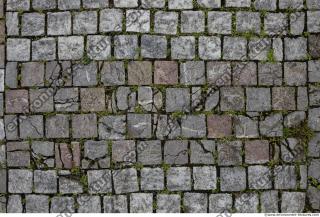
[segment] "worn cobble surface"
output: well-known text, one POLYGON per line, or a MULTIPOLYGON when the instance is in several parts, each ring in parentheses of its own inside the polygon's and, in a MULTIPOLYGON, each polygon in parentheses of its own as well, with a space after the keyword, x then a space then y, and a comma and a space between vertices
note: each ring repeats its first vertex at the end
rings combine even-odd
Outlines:
POLYGON ((0 0, 0 212, 98 213, 103 212, 209 212, 214 213, 265 212, 269 213, 320 212, 320 0, 315 0, 0 0))

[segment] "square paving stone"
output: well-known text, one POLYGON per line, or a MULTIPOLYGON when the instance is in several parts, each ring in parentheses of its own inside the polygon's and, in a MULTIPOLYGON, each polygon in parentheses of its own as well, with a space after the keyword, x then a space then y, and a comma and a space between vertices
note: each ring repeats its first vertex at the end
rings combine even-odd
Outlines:
POLYGON ((218 34, 231 34, 232 28, 232 14, 233 13, 229 12, 212 11, 208 12, 208 29, 209 33, 218 34))
POLYGON ((95 141, 89 140, 84 143, 84 157, 85 157, 91 160, 97 160, 97 159, 105 157, 107 155, 111 155, 108 150, 108 145, 106 141, 95 141))
POLYGON ((247 59, 247 50, 246 45, 247 47, 247 41, 245 38, 235 37, 225 37, 223 43, 223 58, 226 60, 243 60, 247 59))
POLYGON ((116 195, 112 196, 104 196, 103 199, 103 208, 105 213, 128 213, 127 198, 125 195, 116 195))
POLYGON ((257 112, 267 111, 271 110, 271 92, 269 88, 246 88, 247 104, 247 111, 259 111, 257 112))
POLYGON ((186 167, 171 167, 167 172, 167 186, 168 190, 173 191, 190 191, 191 189, 191 172, 190 168, 186 167))
POLYGON ((173 85, 178 83, 178 64, 174 61, 155 61, 154 66, 154 83, 157 84, 173 85))
POLYGON ((49 138, 68 138, 69 136, 69 117, 65 115, 58 115, 54 116, 51 116, 47 118, 46 119, 46 137, 49 138))
POLYGON ((156 212, 159 213, 179 213, 180 211, 180 207, 181 199, 179 195, 169 194, 158 194, 157 197, 157 208, 156 212))
POLYGON ((154 29, 155 33, 165 34, 174 35, 177 33, 178 21, 178 13, 174 12, 158 11, 156 11, 154 17, 154 29))
POLYGON ((207 37, 202 36, 200 37, 199 38, 199 57, 204 60, 217 60, 221 58, 221 40, 220 38, 215 36, 207 37))
POLYGON ((220 138, 227 137, 232 135, 232 117, 227 115, 211 115, 207 117, 208 133, 208 138, 220 138))
POLYGON ((261 211, 264 212, 273 213, 277 213, 279 212, 278 205, 279 198, 278 197, 278 192, 273 190, 274 191, 266 191, 262 193, 260 197, 261 205, 261 211))
POLYGON ((209 213, 220 213, 229 212, 232 208, 232 195, 230 194, 210 194, 209 197, 209 213))
POLYGON ((195 56, 195 44, 196 42, 194 37, 192 36, 179 36, 181 37, 176 37, 171 39, 171 58, 174 59, 193 59, 195 56))
POLYGON ((320 16, 320 12, 318 11, 308 11, 307 14, 307 24, 308 32, 315 33, 319 33, 320 31, 320 20, 319 22, 320 16))
POLYGON ((246 32, 259 33, 260 31, 261 20, 260 19, 260 13, 254 12, 237 12, 236 17, 236 28, 238 32, 246 32))
POLYGON ((26 151, 16 151, 12 152, 7 152, 7 166, 10 167, 29 167, 30 165, 30 153, 26 151))
POLYGON ((287 62, 285 63, 284 64, 284 80, 287 85, 292 86, 301 86, 306 84, 307 78, 307 67, 306 63, 294 62, 287 62))
POLYGON ((282 83, 282 67, 281 63, 274 63, 276 64, 268 63, 258 63, 258 69, 259 85, 266 85, 270 86, 275 85, 281 85, 282 83))
POLYGON ((242 158, 241 154, 242 150, 242 142, 240 141, 231 141, 229 142, 222 142, 218 143, 217 149, 218 153, 218 165, 225 166, 237 165, 241 165, 242 163, 242 158))
POLYGON ((87 37, 87 53, 88 57, 94 60, 102 60, 111 59, 111 37, 109 36, 95 35, 91 35, 87 37))
POLYGON ((74 198, 70 197, 58 196, 57 197, 53 197, 51 200, 51 206, 50 211, 53 213, 59 213, 63 212, 64 213, 68 212, 69 213, 74 213, 75 211, 75 209, 74 198))
POLYGON ((272 104, 273 110, 294 110, 296 109, 296 105, 295 96, 296 96, 295 92, 295 88, 291 87, 276 87, 272 88, 272 104))
POLYGON ((77 88, 61 88, 59 89, 58 89, 54 96, 55 109, 58 111, 78 111, 79 109, 78 96, 78 92, 79 92, 77 88))
POLYGON ((126 140, 124 141, 113 141, 112 144, 112 158, 113 162, 123 164, 129 164, 129 165, 135 162, 136 162, 136 146, 135 141, 130 140, 126 140))
POLYGON ((267 13, 265 16, 265 27, 264 27, 267 34, 272 35, 277 35, 286 34, 288 30, 288 22, 287 15, 283 13, 267 13))
POLYGON ((133 213, 152 213, 153 211, 153 194, 151 193, 135 193, 130 195, 130 212, 133 213))
POLYGON ((135 192, 139 191, 138 181, 137 172, 135 169, 131 168, 129 169, 116 170, 112 172, 113 176, 114 189, 116 194, 120 194, 125 193, 135 192))
POLYGON ((176 140, 169 140, 171 141, 166 141, 164 145, 164 162, 168 164, 174 164, 180 165, 187 164, 188 162, 188 141, 176 140))
POLYGON ((44 171, 37 170, 35 171, 34 172, 34 192, 37 193, 57 193, 57 176, 56 171, 52 170, 44 171))
POLYGON ((184 208, 186 213, 206 213, 207 211, 208 202, 207 198, 207 194, 201 193, 185 193, 184 196, 183 200, 184 208))
POLYGON ((245 162, 251 164, 260 164, 267 163, 270 159, 270 149, 269 142, 266 140, 253 140, 251 141, 246 141, 245 144, 245 162), (259 150, 259 152, 256 151, 259 150))
POLYGON ((202 140, 200 141, 190 141, 190 163, 195 164, 214 164, 214 156, 216 152, 215 149, 216 145, 214 141, 210 140, 202 140))
POLYGON ((167 40, 165 36, 159 36, 143 35, 141 38, 141 53, 142 57, 147 58, 151 58, 162 59, 167 57, 167 40))
POLYGON ((232 65, 233 69, 233 84, 236 85, 245 85, 247 86, 252 85, 256 85, 257 83, 257 67, 256 63, 250 62, 238 62, 240 63, 235 63, 232 65))
POLYGON ((123 62, 119 62, 117 61, 115 62, 105 62, 100 72, 101 74, 101 81, 104 85, 105 86, 114 86, 121 85, 125 84, 125 68, 123 62))
POLYGON ((188 112, 190 109, 190 96, 189 89, 187 88, 167 88, 166 91, 166 112, 188 112))
POLYGON ((30 102, 31 100, 30 111, 33 112, 50 112, 54 111, 53 98, 53 92, 54 92, 52 88, 47 88, 43 89, 30 89, 30 102))
POLYGON ((205 27, 205 14, 201 11, 182 11, 181 16, 181 32, 184 33, 199 33, 204 31, 205 27))
POLYGON ((151 115, 147 114, 128 114, 127 116, 128 132, 128 136, 131 138, 151 138, 151 133, 152 129, 151 122, 151 115))
POLYGON ((32 42, 32 60, 54 60, 56 57, 56 40, 53 38, 41 38, 41 39, 33 41, 32 42))
POLYGON ((52 12, 54 13, 49 12, 47 16, 48 16, 48 22, 47 20, 48 25, 47 27, 48 35, 70 35, 72 28, 71 30, 72 25, 71 20, 71 13, 69 12, 52 12))
POLYGON ((5 97, 6 103, 5 101, 6 107, 6 112, 9 113, 24 113, 29 111, 29 107, 28 92, 27 90, 7 90, 5 93, 5 97))
POLYGON ((259 201, 258 194, 256 193, 244 193, 237 195, 235 199, 235 205, 234 205, 237 212, 242 213, 257 213, 258 211, 259 201))
POLYGON ((134 62, 129 62, 128 67, 128 84, 131 85, 145 85, 152 84, 152 66, 151 62, 147 61, 132 61, 134 62))
POLYGON ((264 136, 271 137, 281 137, 283 134, 283 118, 282 114, 272 114, 268 116, 263 120, 261 120, 259 124, 260 130, 260 134, 264 136))
POLYGON ((44 86, 44 65, 43 63, 33 62, 29 62, 27 63, 23 63, 21 66, 21 86, 25 87, 29 87, 44 86))
POLYGON ((240 116, 240 115, 236 117, 235 117, 234 121, 235 129, 235 134, 237 138, 255 138, 259 137, 258 126, 258 120, 255 120, 245 116, 240 116))
POLYGON ((299 37, 297 38, 285 38, 284 41, 285 48, 284 46, 285 52, 285 59, 288 60, 305 60, 307 55, 307 39, 303 37, 299 37))
POLYGON ((81 104, 81 110, 84 111, 88 112, 88 111, 92 112, 103 111, 105 110, 105 92, 104 88, 81 88, 80 94, 81 104))
POLYGON ((231 85, 231 73, 232 75, 231 68, 231 64, 227 62, 208 62, 207 65, 207 79, 208 83, 217 86, 227 86, 231 85))
POLYGON ((109 170, 93 170, 87 172, 88 180, 88 189, 90 194, 110 193, 112 192, 112 178, 111 171, 109 170))
POLYGON ((240 111, 244 109, 245 102, 243 101, 245 100, 244 93, 244 89, 240 87, 222 87, 220 90, 221 95, 221 99, 220 106, 222 111, 240 111))
POLYGON ((206 119, 205 115, 188 115, 184 117, 183 116, 181 125, 182 131, 182 136, 188 138, 202 138, 206 136, 206 119))
POLYGON ((83 193, 83 188, 82 184, 78 181, 70 178, 65 177, 61 176, 63 177, 59 177, 59 192, 62 194, 76 194, 83 193))
POLYGON ((188 85, 195 85, 204 84, 205 82, 205 63, 202 61, 187 61, 187 62, 180 64, 180 83, 188 85))
POLYGON ((150 11, 146 10, 126 10, 126 31, 129 32, 133 32, 146 33, 150 31, 150 11))
POLYGON ((94 11, 85 11, 83 12, 77 12, 74 14, 73 21, 73 33, 76 34, 92 34, 96 33, 97 29, 97 25, 98 23, 97 21, 98 17, 96 12, 94 11))
POLYGON ((86 86, 97 85, 97 71, 98 71, 97 67, 97 63, 93 62, 91 63, 86 65, 82 64, 76 64, 72 66, 73 70, 73 85, 76 86, 86 86))
POLYGON ((21 34, 24 36, 39 36, 44 34, 45 32, 45 14, 37 13, 27 13, 22 15, 22 27, 21 34))
POLYGON ((49 211, 49 197, 44 195, 26 195, 25 201, 26 207, 26 212, 29 213, 48 213, 49 211))
POLYGON ((251 166, 249 167, 248 168, 248 180, 249 188, 252 189, 271 189, 272 187, 272 173, 270 169, 268 167, 264 166, 251 166))
POLYGON ((152 165, 161 164, 162 160, 162 154, 161 141, 157 140, 153 140, 155 141, 138 141, 137 144, 138 162, 144 165, 152 165))
POLYGON ((211 167, 206 166, 202 167, 193 167, 193 175, 194 189, 197 190, 215 190, 217 186, 216 187, 217 177, 217 172, 215 167, 211 167))
POLYGON ((100 19, 99 28, 100 32, 119 32, 122 30, 123 12, 121 9, 102 9, 100 13, 100 19))
POLYGON ((43 116, 41 115, 34 115, 32 116, 23 116, 21 117, 22 121, 20 123, 20 138, 24 139, 31 138, 43 138, 44 134, 43 129, 43 116))
POLYGON ((81 213, 101 213, 101 203, 100 196, 89 196, 85 195, 83 196, 78 196, 77 198, 77 202, 79 205, 78 212, 81 213))
POLYGON ((241 167, 233 167, 231 168, 227 167, 222 167, 224 168, 220 168, 221 189, 221 191, 241 191, 245 189, 246 187, 246 172, 245 168, 241 167), (233 181, 236 180, 237 180, 237 182, 233 181))
POLYGON ((295 189, 297 186, 297 176, 296 171, 294 166, 289 166, 283 165, 285 166, 277 166, 274 168, 275 184, 275 189, 295 189))
POLYGON ((282 193, 281 202, 281 212, 284 213, 302 213, 305 207, 305 202, 306 194, 303 192, 284 192, 282 193))
POLYGON ((33 174, 31 170, 17 169, 11 169, 13 170, 8 170, 8 192, 11 193, 30 193, 32 192, 33 182, 33 174))
POLYGON ((126 127, 126 118, 124 115, 121 115, 117 116, 105 116, 100 118, 98 122, 99 138, 103 139, 107 139, 118 140, 125 139, 126 127))
POLYGON ((164 171, 160 168, 143 168, 141 171, 141 190, 143 191, 162 190, 164 189, 164 171))
POLYGON ((7 208, 7 213, 21 213, 23 212, 22 199, 20 195, 11 195, 8 197, 7 208))
POLYGON ((95 114, 81 114, 77 115, 72 115, 72 134, 73 138, 88 138, 97 137, 97 118, 95 114))
POLYGON ((81 36, 70 36, 68 37, 59 37, 58 40, 58 53, 59 59, 64 60, 78 60, 82 58, 84 53, 84 38, 81 36))
POLYGON ((7 60, 10 61, 29 61, 30 59, 31 40, 29 39, 21 39, 9 38, 8 37, 6 46, 7 50, 7 60))

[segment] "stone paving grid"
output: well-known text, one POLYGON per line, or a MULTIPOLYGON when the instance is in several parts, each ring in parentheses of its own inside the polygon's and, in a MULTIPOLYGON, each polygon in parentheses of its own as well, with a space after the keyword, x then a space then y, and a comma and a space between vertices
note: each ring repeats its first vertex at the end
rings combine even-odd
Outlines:
POLYGON ((0 0, 0 169, 0 212, 47 212, 60 213, 89 212, 320 212, 320 0, 78 0, 0 0))

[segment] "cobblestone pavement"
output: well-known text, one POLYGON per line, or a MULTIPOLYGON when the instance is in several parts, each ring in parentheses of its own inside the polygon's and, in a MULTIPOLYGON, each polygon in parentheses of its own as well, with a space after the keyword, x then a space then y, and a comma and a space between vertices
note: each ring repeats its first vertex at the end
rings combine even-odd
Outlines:
POLYGON ((0 0, 0 188, 0 212, 47 212, 62 213, 85 212, 269 212, 320 212, 320 0, 65 0, 0 0))

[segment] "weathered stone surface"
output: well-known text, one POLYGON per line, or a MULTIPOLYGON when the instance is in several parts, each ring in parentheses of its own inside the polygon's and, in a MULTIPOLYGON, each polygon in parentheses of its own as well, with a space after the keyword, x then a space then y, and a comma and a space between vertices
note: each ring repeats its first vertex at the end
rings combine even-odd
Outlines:
POLYGON ((191 172, 190 168, 186 167, 171 167, 167 172, 167 186, 168 190, 173 191, 186 191, 191 190, 191 172))
POLYGON ((207 195, 202 193, 185 193, 184 196, 183 200, 185 208, 185 212, 188 213, 206 213, 207 211, 208 202, 207 201, 207 195))
POLYGON ((157 197, 157 213, 179 213, 180 211, 180 201, 181 199, 179 195, 169 194, 171 195, 163 194, 158 194, 157 197))

